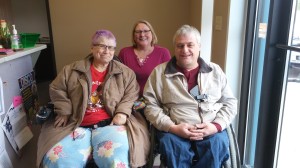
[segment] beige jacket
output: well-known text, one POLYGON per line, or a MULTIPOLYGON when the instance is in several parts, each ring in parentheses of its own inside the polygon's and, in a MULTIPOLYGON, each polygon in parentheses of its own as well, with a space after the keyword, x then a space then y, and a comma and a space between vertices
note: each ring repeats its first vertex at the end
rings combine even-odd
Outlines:
POLYGON ((237 114, 237 100, 233 95, 228 83, 225 75, 220 67, 213 63, 206 63, 199 57, 198 62, 200 66, 198 77, 198 86, 201 93, 207 95, 206 101, 202 102, 196 101, 192 95, 188 91, 188 84, 184 74, 176 70, 176 59, 174 56, 170 62, 164 63, 156 67, 152 72, 144 88, 144 96, 147 105, 144 111, 146 118, 158 129, 167 132, 172 124, 187 123, 193 124, 207 122, 216 122, 224 129, 229 126, 229 125, 237 114))
MULTIPOLYGON (((91 79, 90 68, 92 57, 90 56, 83 60, 75 62, 64 67, 50 86, 50 94, 51 100, 54 104, 56 113, 66 115, 70 115, 69 121, 66 127, 54 128, 53 126, 54 120, 49 120, 43 124, 38 142, 37 161, 37 167, 39 167, 43 157, 48 150, 58 142, 77 128, 82 121, 87 105, 91 87, 91 79)), ((104 103, 106 110, 112 117, 119 112, 125 113, 129 116, 126 123, 130 148, 130 167, 138 167, 146 164, 150 146, 149 137, 149 133, 147 129, 147 124, 144 118, 138 113, 132 113, 132 108, 134 101, 138 99, 139 87, 134 72, 120 62, 112 60, 109 65, 109 69, 105 81, 103 92, 104 103)))

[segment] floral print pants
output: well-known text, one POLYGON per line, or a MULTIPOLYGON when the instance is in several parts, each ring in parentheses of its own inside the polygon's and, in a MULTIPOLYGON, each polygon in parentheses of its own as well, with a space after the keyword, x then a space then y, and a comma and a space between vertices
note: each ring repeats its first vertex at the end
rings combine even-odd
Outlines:
POLYGON ((126 127, 124 126, 106 126, 95 129, 85 128, 79 127, 73 132, 55 145, 46 153, 43 159, 42 167, 47 168, 83 168, 93 156, 94 161, 99 168, 129 168, 129 147, 128 143, 126 127))

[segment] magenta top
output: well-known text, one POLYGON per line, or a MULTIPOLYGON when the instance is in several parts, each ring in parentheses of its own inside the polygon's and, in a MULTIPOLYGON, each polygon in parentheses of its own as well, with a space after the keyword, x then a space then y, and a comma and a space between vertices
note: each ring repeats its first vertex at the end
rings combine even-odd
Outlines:
POLYGON ((165 48, 155 45, 154 48, 153 52, 148 55, 144 60, 143 63, 139 61, 137 56, 134 52, 134 48, 132 46, 130 47, 126 47, 120 50, 119 57, 121 61, 135 72, 140 88, 140 96, 142 96, 144 87, 150 74, 155 67, 160 64, 168 61, 172 58, 171 57, 169 50, 165 48))

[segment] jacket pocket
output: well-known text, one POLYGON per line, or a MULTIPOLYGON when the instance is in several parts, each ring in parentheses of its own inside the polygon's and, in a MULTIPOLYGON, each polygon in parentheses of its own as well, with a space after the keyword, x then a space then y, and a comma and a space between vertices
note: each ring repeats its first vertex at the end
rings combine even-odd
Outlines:
POLYGON ((208 112, 213 113, 217 113, 221 108, 223 106, 222 103, 216 103, 202 102, 204 103, 200 103, 200 108, 203 114, 204 113, 210 113, 208 112))
POLYGON ((203 102, 205 103, 200 103, 200 107, 203 118, 203 122, 210 122, 214 120, 218 111, 220 110, 223 105, 221 104, 223 103, 213 103, 203 102))

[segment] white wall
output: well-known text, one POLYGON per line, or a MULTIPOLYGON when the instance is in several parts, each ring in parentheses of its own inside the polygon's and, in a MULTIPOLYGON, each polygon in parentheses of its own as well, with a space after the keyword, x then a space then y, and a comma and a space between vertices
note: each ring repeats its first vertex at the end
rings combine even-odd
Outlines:
POLYGON ((201 35, 201 57, 206 61, 210 61, 211 59, 212 42, 212 38, 213 14, 214 10, 213 9, 214 4, 214 0, 202 0, 202 12, 201 35))
MULTIPOLYGON (((227 43, 226 62, 226 66, 225 72, 226 72, 229 84, 230 84, 234 94, 238 99, 239 101, 240 97, 241 81, 242 76, 242 72, 244 45, 245 29, 246 17, 247 1, 233 0, 230 1, 229 10, 229 22, 227 43)), ((237 123, 234 124, 237 130, 237 123)))

